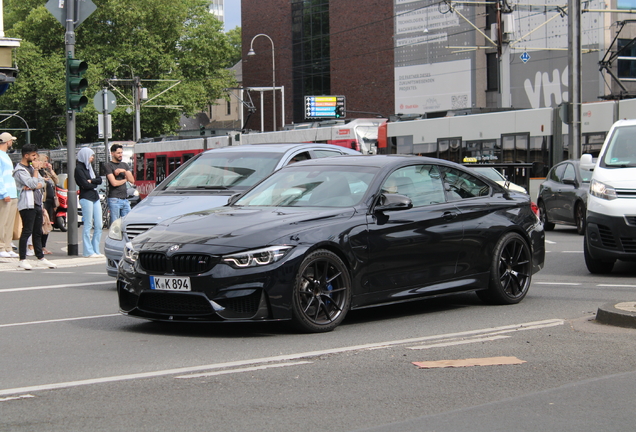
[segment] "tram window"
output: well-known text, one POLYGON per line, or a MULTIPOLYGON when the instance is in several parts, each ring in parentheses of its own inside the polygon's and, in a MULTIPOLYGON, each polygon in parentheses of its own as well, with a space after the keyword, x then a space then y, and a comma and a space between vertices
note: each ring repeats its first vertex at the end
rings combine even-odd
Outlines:
POLYGON ((138 181, 144 179, 144 155, 142 154, 137 154, 136 158, 135 169, 136 174, 135 177, 138 181))
POLYGON ((146 168, 145 175, 144 179, 148 181, 154 181, 155 179, 154 175, 155 167, 155 159, 153 158, 148 158, 146 161, 146 168))
POLYGON ((164 155, 162 156, 157 156, 156 161, 156 176, 155 181, 157 185, 166 178, 166 156, 164 155))
POLYGON ((192 153, 187 153, 183 155, 183 163, 184 163, 193 157, 194 157, 194 154, 192 153))
POLYGON ((636 79, 636 45, 632 44, 632 39, 618 39, 618 52, 620 52, 620 56, 618 60, 618 77, 626 79, 636 79), (631 44, 629 47, 626 46, 631 44))
POLYGON ((176 169, 180 167, 181 163, 181 157, 170 157, 168 160, 168 175, 175 171, 176 169))

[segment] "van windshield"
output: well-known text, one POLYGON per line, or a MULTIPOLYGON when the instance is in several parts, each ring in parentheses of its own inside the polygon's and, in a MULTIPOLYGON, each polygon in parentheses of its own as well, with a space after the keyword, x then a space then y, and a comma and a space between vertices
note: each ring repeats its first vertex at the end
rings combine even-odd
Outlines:
POLYGON ((636 126, 622 126, 614 129, 613 133, 603 155, 601 157, 601 167, 613 168, 636 167, 636 126))

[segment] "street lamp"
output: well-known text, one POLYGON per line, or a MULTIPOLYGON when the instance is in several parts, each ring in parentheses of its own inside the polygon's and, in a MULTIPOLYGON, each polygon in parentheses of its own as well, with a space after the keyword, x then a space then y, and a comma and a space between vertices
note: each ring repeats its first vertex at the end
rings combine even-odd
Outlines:
POLYGON ((256 34, 252 39, 250 45, 250 49, 247 55, 250 56, 256 55, 256 54, 253 48, 253 43, 256 38, 263 36, 267 38, 271 42, 272 46, 272 79, 273 85, 272 83, 273 99, 273 130, 275 131, 277 130, 276 123, 276 91, 275 68, 275 52, 274 43, 270 36, 263 34, 256 34))

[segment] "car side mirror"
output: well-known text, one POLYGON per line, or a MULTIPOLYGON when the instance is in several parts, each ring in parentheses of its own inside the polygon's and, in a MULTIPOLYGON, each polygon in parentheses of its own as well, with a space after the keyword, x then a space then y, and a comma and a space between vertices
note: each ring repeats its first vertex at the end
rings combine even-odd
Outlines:
POLYGON ((576 186, 576 180, 571 178, 567 178, 566 180, 565 177, 562 181, 563 184, 566 184, 576 186))
POLYGON ((377 212, 394 211, 405 210, 409 209, 413 207, 412 200, 408 197, 404 195, 396 194, 382 194, 375 208, 376 213, 377 212))
POLYGON ((591 154, 583 154, 580 159, 580 167, 587 170, 592 171, 594 170, 595 164, 593 160, 593 158, 591 154))

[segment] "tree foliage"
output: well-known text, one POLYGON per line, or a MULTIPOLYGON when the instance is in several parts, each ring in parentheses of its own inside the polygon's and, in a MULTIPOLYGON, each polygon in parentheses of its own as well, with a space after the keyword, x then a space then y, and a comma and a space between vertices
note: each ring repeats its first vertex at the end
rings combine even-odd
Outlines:
MULTIPOLYGON (((142 102, 141 115, 142 137, 153 137, 178 131, 180 115, 194 115, 212 101, 224 95, 223 89, 234 86, 233 77, 225 68, 232 66, 237 52, 231 35, 223 34, 222 25, 208 10, 209 0, 92 0, 98 8, 76 30, 75 57, 86 61, 90 65, 86 77, 90 83, 86 94, 90 103, 77 117, 76 134, 78 143, 97 141, 97 113, 93 107, 93 95, 107 85, 116 96, 118 106, 113 113, 113 140, 131 140, 133 133, 134 114, 130 112, 132 97, 132 78, 138 76, 152 101, 142 102), (181 81, 176 87, 163 93, 176 80, 181 81), (169 108, 150 107, 150 105, 173 106, 169 108)), ((20 72, 17 80, 0 99, 0 109, 18 111, 33 130, 31 141, 43 147, 54 147, 66 141, 65 94, 65 29, 45 8, 46 0, 4 0, 5 36, 23 39, 14 56, 20 72)), ((1 126, 24 127, 18 121, 9 120, 1 126)))

